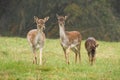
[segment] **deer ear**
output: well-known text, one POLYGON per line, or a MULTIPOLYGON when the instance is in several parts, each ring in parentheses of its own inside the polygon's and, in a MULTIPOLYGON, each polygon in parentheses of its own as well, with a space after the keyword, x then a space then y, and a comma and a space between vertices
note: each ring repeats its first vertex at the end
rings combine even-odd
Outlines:
POLYGON ((49 17, 50 16, 44 18, 44 22, 48 21, 49 17))
POLYGON ((57 19, 59 19, 59 15, 57 13, 56 15, 57 19))
POLYGON ((69 16, 65 16, 65 21, 68 17, 69 16))
POLYGON ((34 16, 34 21, 35 23, 38 19, 38 17, 36 16, 34 16))
POLYGON ((56 13, 56 17, 59 17, 58 13, 57 15, 56 13))

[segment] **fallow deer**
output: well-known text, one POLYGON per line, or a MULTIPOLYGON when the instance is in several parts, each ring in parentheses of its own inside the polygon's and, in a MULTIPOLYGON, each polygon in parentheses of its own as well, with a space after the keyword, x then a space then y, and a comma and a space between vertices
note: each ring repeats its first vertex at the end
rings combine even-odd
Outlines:
POLYGON ((42 52, 45 40, 45 35, 43 31, 44 28, 45 30, 45 22, 50 18, 48 17, 43 18, 45 19, 41 19, 35 16, 34 17, 34 21, 35 21, 37 25, 37 29, 33 29, 29 31, 27 35, 27 39, 30 44, 31 48, 32 46, 33 55, 34 53, 33 63, 36 63, 37 65, 37 58, 36 49, 39 48, 40 50, 39 57, 40 59, 39 64, 42 65, 42 52))
POLYGON ((96 50, 96 46, 97 48, 99 44, 97 44, 96 39, 93 37, 89 37, 85 42, 85 47, 87 51, 89 59, 90 64, 93 65, 93 63, 95 60, 96 50))
POLYGON ((65 55, 66 63, 69 64, 70 63, 69 60, 69 54, 70 48, 75 54, 75 64, 77 61, 77 56, 78 58, 80 63, 81 59, 80 50, 81 43, 81 39, 82 40, 80 32, 76 31, 65 31, 65 22, 67 18, 67 16, 59 16, 57 13, 56 15, 58 20, 59 28, 60 42, 63 49, 65 55))

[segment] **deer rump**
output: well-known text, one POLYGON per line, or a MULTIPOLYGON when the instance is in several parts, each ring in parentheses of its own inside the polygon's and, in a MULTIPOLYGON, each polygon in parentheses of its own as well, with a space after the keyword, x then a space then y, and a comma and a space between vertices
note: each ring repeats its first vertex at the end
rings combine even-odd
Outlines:
POLYGON ((94 54, 95 54, 95 50, 97 46, 96 44, 96 40, 93 38, 88 38, 85 43, 85 47, 88 52, 94 54))

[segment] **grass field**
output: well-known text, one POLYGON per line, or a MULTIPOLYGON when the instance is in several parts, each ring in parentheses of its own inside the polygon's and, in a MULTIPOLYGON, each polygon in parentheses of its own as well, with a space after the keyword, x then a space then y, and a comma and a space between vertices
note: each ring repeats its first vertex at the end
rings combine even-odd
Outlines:
POLYGON ((43 52, 43 60, 44 64, 42 66, 38 65, 32 64, 32 52, 30 47, 26 39, 25 38, 21 38, 15 37, 14 38, 8 37, 0 37, 0 80, 120 80, 120 42, 110 42, 98 41, 99 45, 98 49, 97 47, 96 63, 92 66, 89 65, 88 61, 88 57, 86 51, 84 47, 84 41, 82 41, 81 52, 82 59, 81 63, 74 64, 74 56, 73 52, 70 52, 70 65, 67 65, 65 62, 64 54, 59 42, 59 39, 47 39, 45 45, 43 52))

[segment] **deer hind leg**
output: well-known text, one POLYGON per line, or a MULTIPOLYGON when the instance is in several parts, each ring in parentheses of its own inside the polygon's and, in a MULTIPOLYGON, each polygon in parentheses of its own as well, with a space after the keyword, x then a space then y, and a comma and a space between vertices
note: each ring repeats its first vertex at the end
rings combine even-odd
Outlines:
POLYGON ((88 53, 89 63, 91 63, 91 55, 89 51, 88 53))
POLYGON ((77 47, 72 48, 72 50, 75 54, 75 63, 77 63, 77 57, 79 60, 79 62, 81 62, 81 58, 80 51, 80 45, 75 46, 77 47))
POLYGON ((90 65, 93 65, 93 56, 92 52, 88 52, 89 59, 90 65))
POLYGON ((95 60, 95 51, 92 51, 91 56, 91 64, 92 66, 95 60))
POLYGON ((93 57, 91 55, 91 65, 93 65, 93 57))
POLYGON ((81 62, 81 58, 80 49, 80 45, 82 44, 78 44, 77 47, 77 52, 79 60, 79 62, 81 62))
POLYGON ((75 54, 75 63, 77 63, 77 55, 78 53, 76 48, 75 47, 71 49, 75 54))

